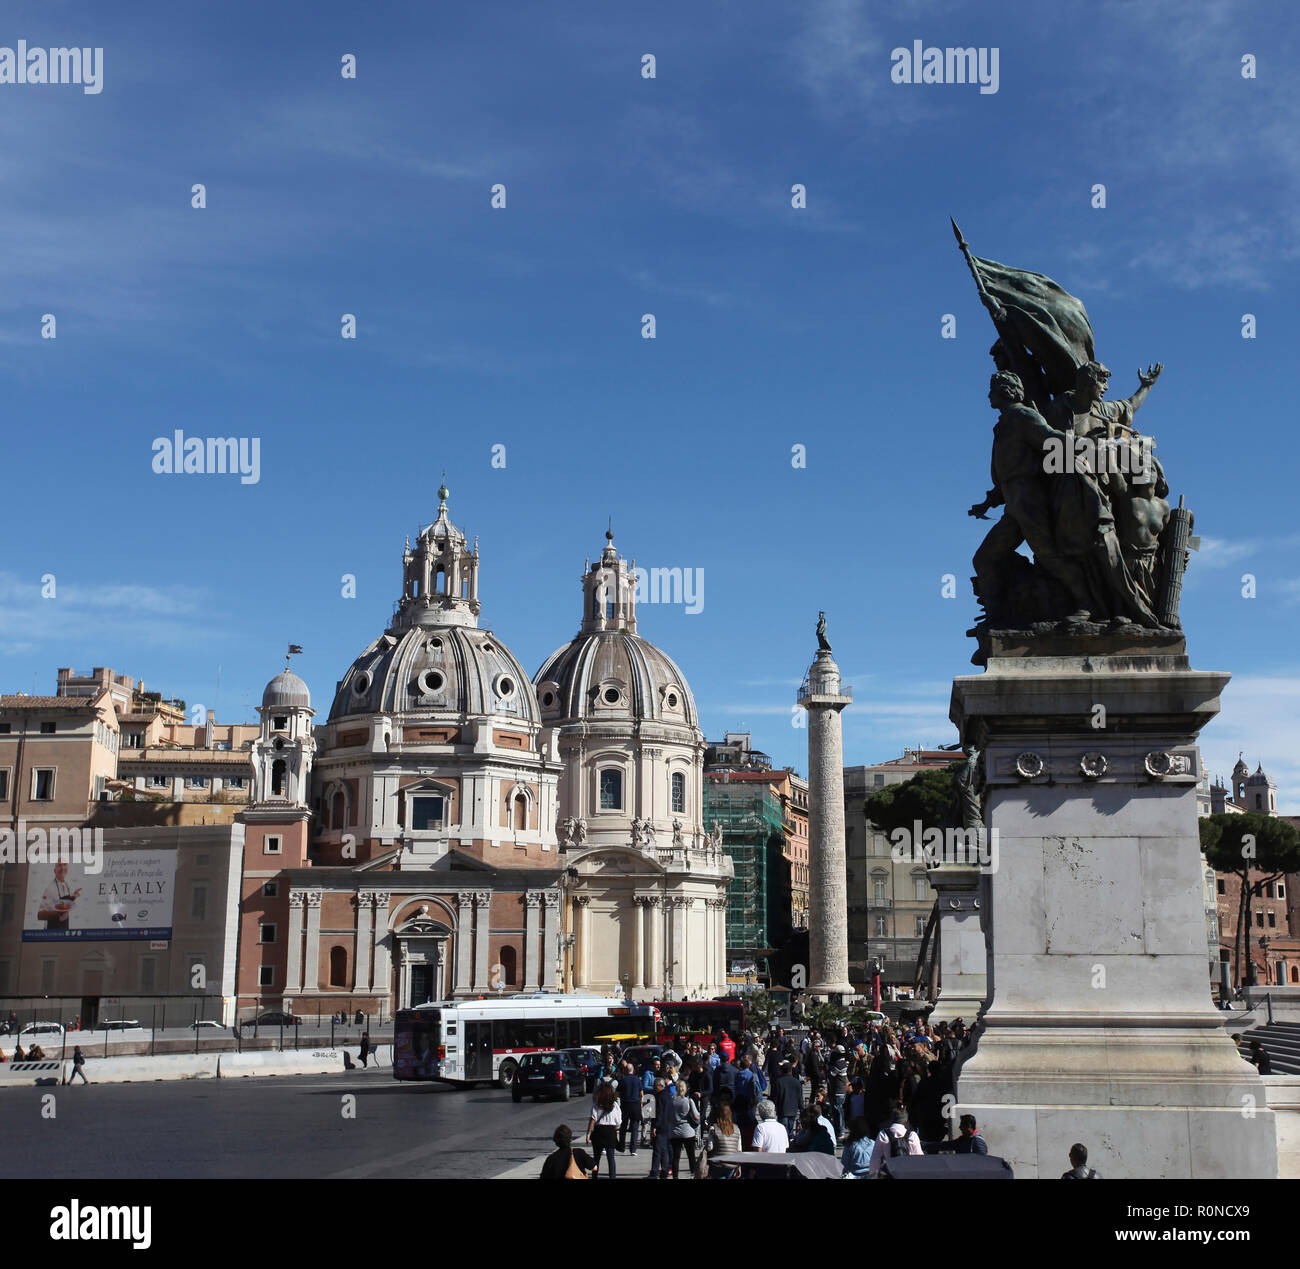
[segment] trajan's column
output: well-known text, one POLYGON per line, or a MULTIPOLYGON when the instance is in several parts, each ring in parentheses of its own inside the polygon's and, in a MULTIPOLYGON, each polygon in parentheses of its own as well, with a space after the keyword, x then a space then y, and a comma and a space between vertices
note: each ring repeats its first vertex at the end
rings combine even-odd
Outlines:
POLYGON ((809 714, 809 870, 810 996, 823 999, 853 993, 848 977, 848 947, 842 733, 840 713, 851 701, 851 689, 841 688, 839 668, 831 655, 824 613, 820 613, 817 629, 819 648, 797 701, 809 714))

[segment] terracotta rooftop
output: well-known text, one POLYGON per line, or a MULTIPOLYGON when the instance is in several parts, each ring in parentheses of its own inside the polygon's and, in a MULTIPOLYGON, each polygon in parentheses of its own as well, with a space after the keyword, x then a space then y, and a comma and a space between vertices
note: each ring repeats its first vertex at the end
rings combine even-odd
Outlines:
POLYGON ((42 696, 19 694, 0 695, 0 709, 61 710, 72 712, 98 710, 97 697, 85 696, 42 696))

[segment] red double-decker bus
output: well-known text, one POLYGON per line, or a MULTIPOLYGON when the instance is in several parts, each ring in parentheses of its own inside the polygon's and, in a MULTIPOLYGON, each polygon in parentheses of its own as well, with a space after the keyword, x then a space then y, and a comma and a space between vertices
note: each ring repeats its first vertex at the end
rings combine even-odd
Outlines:
POLYGON ((734 1040, 743 1035, 745 1027, 744 1004, 737 1000, 704 1000, 700 1001, 679 1001, 651 1002, 659 1017, 657 1038, 659 1043, 689 1039, 705 1045, 723 1031, 734 1040))

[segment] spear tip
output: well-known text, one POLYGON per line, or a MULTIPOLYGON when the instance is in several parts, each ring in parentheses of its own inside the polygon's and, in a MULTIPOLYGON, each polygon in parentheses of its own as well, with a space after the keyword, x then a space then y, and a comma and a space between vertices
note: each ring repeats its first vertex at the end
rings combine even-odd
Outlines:
POLYGON ((950 215, 950 222, 957 242, 962 246, 966 245, 962 234, 954 218, 950 215))

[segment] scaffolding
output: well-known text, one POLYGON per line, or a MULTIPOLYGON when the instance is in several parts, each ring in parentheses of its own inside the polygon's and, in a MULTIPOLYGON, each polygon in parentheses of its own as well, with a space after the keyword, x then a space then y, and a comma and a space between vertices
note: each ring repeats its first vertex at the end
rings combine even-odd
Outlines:
POLYGON ((763 955, 769 948, 769 902, 773 884, 778 880, 770 876, 770 861, 784 840, 781 802, 769 782, 731 780, 724 777, 705 782, 704 813, 706 829, 721 826, 723 847, 733 863, 734 875, 727 892, 726 942, 729 952, 751 952, 763 955))

